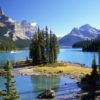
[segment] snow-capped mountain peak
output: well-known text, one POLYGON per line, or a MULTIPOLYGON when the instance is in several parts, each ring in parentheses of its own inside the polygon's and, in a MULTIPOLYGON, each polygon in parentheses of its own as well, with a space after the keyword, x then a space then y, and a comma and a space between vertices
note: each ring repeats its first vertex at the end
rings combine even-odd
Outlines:
POLYGON ((81 26, 79 29, 83 31, 88 30, 91 28, 94 28, 92 27, 88 24, 84 24, 86 25, 81 26))
POLYGON ((63 37, 64 38, 61 38, 59 42, 60 42, 60 45, 66 46, 64 45, 68 46, 66 45, 72 45, 76 42, 89 39, 93 39, 97 37, 100 33, 100 30, 97 29, 93 27, 88 24, 86 24, 84 25, 79 28, 73 28, 71 32, 63 37))

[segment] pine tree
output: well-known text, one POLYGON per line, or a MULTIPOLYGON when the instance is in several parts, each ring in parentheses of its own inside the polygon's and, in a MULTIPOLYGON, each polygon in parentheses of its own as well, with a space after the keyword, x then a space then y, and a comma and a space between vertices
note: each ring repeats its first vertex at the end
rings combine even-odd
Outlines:
POLYGON ((36 57, 37 59, 36 64, 41 64, 42 58, 41 54, 42 56, 41 47, 39 43, 38 42, 37 49, 36 54, 37 52, 36 57))
POLYGON ((93 75, 97 75, 97 67, 95 58, 95 54, 93 59, 92 66, 92 73, 93 75))
POLYGON ((40 31, 39 27, 37 33, 34 34, 31 45, 30 46, 30 57, 32 60, 33 65, 41 64, 52 63, 56 62, 57 56, 57 55, 59 52, 59 48, 58 41, 56 35, 52 34, 52 32, 51 30, 49 35, 48 33, 48 29, 46 26, 45 31, 40 31))
POLYGON ((46 63, 46 59, 45 50, 45 42, 44 35, 44 31, 41 31, 39 35, 39 42, 41 50, 41 61, 42 65, 44 63, 46 63))
POLYGON ((99 55, 98 53, 99 57, 98 59, 99 61, 98 65, 99 69, 98 67, 99 71, 99 75, 100 73, 100 49, 99 51, 99 55))
POLYGON ((37 34, 39 37, 40 32, 40 28, 38 26, 37 34))
POLYGON ((57 38, 55 34, 53 34, 53 46, 54 58, 54 62, 56 62, 58 53, 59 53, 59 46, 57 38))
POLYGON ((54 55, 53 48, 53 40, 52 35, 52 31, 50 29, 50 49, 49 53, 50 53, 49 63, 53 63, 54 59, 54 55))
POLYGON ((45 40, 46 44, 45 42, 46 52, 46 57, 47 61, 45 62, 49 63, 50 61, 50 37, 48 33, 48 29, 46 25, 45 31, 46 39, 45 40))
POLYGON ((19 96, 16 90, 15 83, 14 79, 13 81, 14 76, 12 71, 13 67, 12 69, 12 65, 8 60, 4 68, 5 72, 5 77, 6 81, 5 86, 6 87, 4 99, 7 100, 18 100, 19 96))
POLYGON ((37 64, 37 60, 38 60, 37 54, 38 50, 37 51, 38 47, 38 37, 36 32, 33 36, 31 45, 30 46, 30 58, 32 59, 32 63, 33 65, 37 64))
POLYGON ((50 31, 50 63, 52 63, 56 62, 58 53, 59 53, 59 46, 58 41, 56 35, 51 32, 53 31, 50 31))

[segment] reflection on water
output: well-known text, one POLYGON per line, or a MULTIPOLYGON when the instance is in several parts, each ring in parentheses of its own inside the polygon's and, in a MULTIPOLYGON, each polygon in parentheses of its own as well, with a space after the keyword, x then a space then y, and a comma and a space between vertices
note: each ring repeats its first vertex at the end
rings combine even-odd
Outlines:
POLYGON ((5 89, 5 85, 4 87, 5 84, 5 81, 3 77, 0 76, 0 90, 4 90, 5 89))
POLYGON ((47 89, 51 89, 55 90, 56 94, 56 98, 54 100, 60 97, 60 96, 67 95, 65 96, 74 94, 79 91, 80 91, 80 89, 77 85, 76 81, 67 77, 63 76, 58 77, 54 76, 50 77, 42 76, 34 76, 36 77, 30 76, 16 76, 16 83, 18 91, 20 95, 20 100, 37 100, 36 98, 38 94, 42 92, 43 90, 47 89), (65 84, 66 82, 66 86, 65 84))
POLYGON ((39 78, 33 77, 31 77, 31 79, 34 90, 39 91, 37 90, 42 91, 48 89, 55 89, 56 90, 59 86, 59 81, 60 81, 59 77, 53 76, 39 76, 39 78))

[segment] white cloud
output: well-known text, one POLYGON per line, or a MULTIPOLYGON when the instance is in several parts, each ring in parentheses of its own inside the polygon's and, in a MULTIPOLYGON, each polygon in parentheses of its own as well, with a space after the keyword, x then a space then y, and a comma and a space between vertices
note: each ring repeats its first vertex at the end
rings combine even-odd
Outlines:
POLYGON ((36 26, 37 24, 38 23, 34 22, 30 24, 33 26, 36 26))

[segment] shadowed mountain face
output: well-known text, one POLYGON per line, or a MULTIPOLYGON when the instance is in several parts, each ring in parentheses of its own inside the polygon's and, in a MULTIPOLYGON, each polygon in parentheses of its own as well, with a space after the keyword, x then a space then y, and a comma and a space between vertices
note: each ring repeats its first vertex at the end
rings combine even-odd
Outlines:
POLYGON ((90 39, 88 40, 96 38, 99 34, 100 36, 100 30, 97 29, 87 24, 85 25, 84 25, 79 28, 73 28, 71 32, 67 35, 66 34, 63 38, 62 37, 59 41, 60 46, 71 46, 75 43, 80 41, 90 39))

